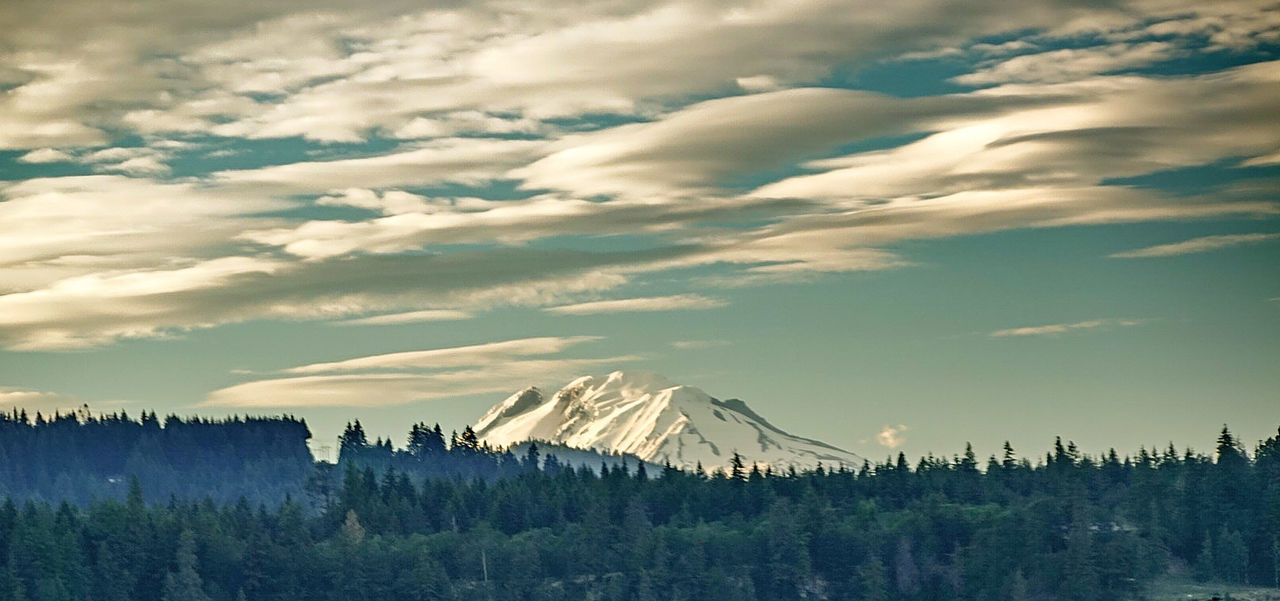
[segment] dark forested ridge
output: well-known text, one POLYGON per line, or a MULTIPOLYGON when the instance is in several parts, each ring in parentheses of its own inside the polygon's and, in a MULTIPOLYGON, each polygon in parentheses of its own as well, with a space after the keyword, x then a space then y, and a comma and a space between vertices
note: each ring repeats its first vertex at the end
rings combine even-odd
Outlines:
POLYGON ((486 448, 468 437, 415 426, 406 449, 396 452, 386 441, 369 442, 355 425, 344 434, 340 465, 319 464, 303 495, 272 504, 183 500, 148 503, 139 484, 121 499, 106 498, 85 505, 8 501, 0 505, 0 600, 75 599, 144 601, 296 599, 655 600, 1048 600, 1141 599, 1148 580, 1171 571, 1210 581, 1274 585, 1280 578, 1280 434, 1248 450, 1224 428, 1213 456, 1172 449, 1090 458, 1063 442, 1033 462, 1011 449, 982 463, 970 452, 950 458, 926 457, 911 465, 905 456, 859 469, 775 473, 743 464, 727 473, 700 473, 633 465, 590 469, 568 467, 533 445, 520 454, 486 448))
POLYGON ((219 503, 234 502, 242 496, 252 503, 280 504, 288 494, 297 494, 312 472, 312 459, 306 443, 311 435, 304 421, 288 417, 234 417, 221 420, 168 416, 161 420, 154 412, 144 413, 136 421, 124 413, 94 416, 86 412, 31 417, 16 408, 11 414, 0 413, 0 496, 60 502, 64 500, 83 505, 94 499, 124 499, 131 477, 138 477, 146 501, 165 501, 171 496, 189 499, 210 498, 219 503))

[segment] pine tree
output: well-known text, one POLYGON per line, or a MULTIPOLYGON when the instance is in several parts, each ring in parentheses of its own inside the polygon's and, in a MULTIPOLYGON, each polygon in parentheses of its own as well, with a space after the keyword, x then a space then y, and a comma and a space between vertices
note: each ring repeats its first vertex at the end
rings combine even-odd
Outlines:
POLYGON ((636 601, 657 601, 657 597, 654 593, 652 579, 647 571, 641 571, 640 575, 637 580, 634 593, 632 598, 636 601))
POLYGON ((358 518, 354 510, 348 510, 344 523, 341 530, 343 540, 350 544, 359 544, 363 539, 366 533, 365 529, 360 523, 358 518))
POLYGON ((873 554, 858 569, 858 575, 861 581, 861 601, 888 601, 889 597, 886 570, 882 560, 878 556, 873 554))
POLYGON ((177 570, 169 572, 164 581, 162 596, 162 601, 211 601, 203 588, 202 580, 197 570, 197 560, 195 552, 195 541, 194 534, 189 530, 185 530, 181 533, 175 561, 177 570))
POLYGON ((540 468, 540 460, 539 449, 536 443, 531 441, 525 455, 523 462, 524 468, 529 469, 536 470, 540 468))
POLYGON ((1196 558, 1193 574, 1196 580, 1202 582, 1206 582, 1216 579, 1217 575, 1217 562, 1215 561, 1213 549, 1213 542, 1210 535, 1206 534, 1205 538, 1200 551, 1196 558))
POLYGON ((1006 588, 1007 592, 1006 597, 1007 601, 1029 601, 1028 583, 1023 575, 1021 568, 1012 575, 1006 588))
POLYGON ((1218 576, 1225 581, 1235 583, 1246 583, 1249 563, 1248 548, 1240 533, 1223 527, 1218 539, 1215 555, 1218 576))
POLYGON ((460 439, 459 443, 463 449, 469 452, 476 452, 480 450, 480 445, 478 437, 474 430, 469 426, 465 427, 460 439))
POLYGON ((1100 591, 1098 575, 1093 555, 1093 541, 1087 511, 1083 506, 1077 506, 1073 520, 1068 532, 1067 545, 1063 562, 1063 572, 1059 598, 1087 600, 1097 598, 1100 591))
POLYGON ((430 431, 423 423, 415 423, 411 427, 407 443, 406 451, 416 457, 422 457, 426 452, 427 441, 430 431))
POLYGON ((368 448, 368 441, 367 436, 359 420, 355 420, 354 423, 348 423, 339 439, 340 452, 339 457, 339 462, 357 456, 363 451, 368 448))
POLYGON ((1016 452, 1008 440, 1004 441, 1001 463, 1002 468, 1006 470, 1011 470, 1015 468, 1017 464, 1016 452))

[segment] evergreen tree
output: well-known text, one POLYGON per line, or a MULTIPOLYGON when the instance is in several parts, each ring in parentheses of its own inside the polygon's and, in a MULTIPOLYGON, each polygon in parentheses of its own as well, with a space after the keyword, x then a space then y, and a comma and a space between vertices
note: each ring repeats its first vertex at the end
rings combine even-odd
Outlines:
POLYGON ((1029 601, 1030 598, 1028 588, 1028 584, 1020 568, 1011 577, 1006 589, 1007 593, 1005 597, 1007 601, 1029 601))
POLYGON ((1097 568, 1094 561, 1093 539, 1090 521, 1085 508, 1077 505, 1068 533, 1063 568, 1062 582, 1059 595, 1059 599, 1077 599, 1084 600, 1097 598, 1100 592, 1097 568))
POLYGON ((1213 542, 1210 536, 1206 534, 1200 551, 1196 558, 1193 573, 1196 580, 1201 582, 1205 582, 1217 579, 1217 563, 1214 556, 1213 546, 1213 542))
POLYGON ((1216 561, 1218 577, 1228 582, 1237 583, 1246 583, 1248 574, 1248 549, 1243 538, 1239 532, 1228 530, 1224 525, 1217 542, 1214 558, 1216 561))
POLYGON ((527 469, 533 469, 535 470, 540 468, 540 460, 539 449, 536 443, 531 441, 526 452, 523 464, 527 469))
POLYGON ((857 572, 861 583, 860 590, 861 594, 860 601, 889 601, 888 585, 885 566, 879 556, 873 554, 859 567, 857 572))
POLYGON ((740 455, 735 451, 732 456, 730 478, 736 482, 742 482, 746 480, 746 473, 743 461, 740 455))
POLYGON ((204 590, 202 580, 197 570, 197 560, 195 552, 195 538, 191 530, 184 530, 180 535, 178 548, 175 559, 176 570, 168 573, 164 581, 162 601, 211 601, 204 590))
POLYGON ((365 450, 369 445, 367 436, 359 420, 355 420, 354 423, 348 423, 339 439, 340 454, 339 459, 340 464, 343 460, 357 455, 365 450))

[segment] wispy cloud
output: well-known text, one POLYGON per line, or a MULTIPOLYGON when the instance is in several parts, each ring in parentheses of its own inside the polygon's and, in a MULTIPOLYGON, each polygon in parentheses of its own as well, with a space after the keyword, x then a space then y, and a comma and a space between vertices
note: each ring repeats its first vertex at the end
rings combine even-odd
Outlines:
POLYGON ((671 347, 682 350, 692 350, 713 348, 727 346, 732 343, 726 340, 678 340, 671 343, 671 347))
POLYGON ((897 3, 868 11, 834 11, 822 0, 735 6, 641 1, 512 12, 491 3, 455 3, 443 8, 338 2, 317 13, 273 0, 192 7, 146 1, 132 18, 102 13, 91 0, 66 0, 57 16, 32 3, 0 12, 0 25, 24 33, 0 62, 0 144, 34 171, 43 163, 72 160, 99 176, 41 178, 0 185, 0 345, 21 349, 85 347, 254 319, 327 319, 354 326, 449 319, 497 305, 549 306, 554 315, 711 308, 725 301, 697 295, 582 302, 658 273, 703 266, 705 281, 725 286, 811 279, 824 274, 906 267, 905 241, 1032 227, 1280 214, 1276 202, 1207 196, 1183 199, 1107 181, 1247 156, 1251 166, 1275 159, 1278 61, 1257 62, 1208 73, 1108 76, 1185 55, 1208 38, 1215 47, 1245 49, 1273 36, 1254 2, 1148 3, 1122 14, 1068 2, 1028 6, 978 0, 956 10, 897 3), (826 85, 835 65, 893 57, 962 56, 977 63, 957 80, 991 88, 908 98, 826 85), (558 241, 635 236, 642 251, 598 252, 558 241), (253 155, 253 161, 177 161, 183 156, 253 155), (274 152, 257 152, 262 138, 297 139, 274 152), (997 46, 976 42, 1035 31, 997 46))
POLYGON ((70 162, 76 159, 67 153, 57 149, 49 148, 41 148, 26 153, 17 158, 18 161, 26 163, 39 164, 59 162, 70 162))
POLYGON ((1080 49, 1066 49, 1019 56, 995 63, 981 70, 954 78, 957 83, 972 85, 1011 82, 1057 82, 1075 79, 1090 75, 1143 67, 1175 57, 1183 52, 1175 45, 1165 42, 1147 42, 1137 44, 1119 43, 1101 47, 1080 49))
POLYGON ((895 426, 886 425, 877 433, 875 439, 879 445, 892 449, 896 449, 906 442, 903 433, 909 429, 906 425, 899 424, 895 426))
POLYGON ((545 384, 603 367, 612 369, 621 364, 643 359, 635 354, 590 358, 552 357, 571 347, 601 339, 593 336, 529 338, 445 348, 365 356, 334 362, 309 364, 284 370, 290 376, 255 380, 211 392, 199 406, 223 407, 361 407, 398 405, 417 401, 485 393, 508 392, 533 384, 545 384))
POLYGON ((710 309, 726 306, 726 301, 695 294, 596 301, 544 308, 546 312, 565 315, 581 315, 628 312, 653 312, 657 311, 710 309))
POLYGON ((1240 245, 1264 242, 1280 238, 1280 234, 1274 233, 1253 233, 1254 234, 1219 235, 1200 237, 1180 242, 1153 246, 1140 249, 1112 254, 1111 258, 1155 258, 1207 252, 1240 245))
POLYGON ((455 347, 374 355, 334 362, 318 363, 286 369, 286 373, 317 373, 359 371, 377 369, 394 369, 399 370, 415 368, 431 369, 479 365, 524 356, 554 354, 578 344, 599 340, 597 336, 579 336, 575 337, 552 337, 530 338, 455 347))
POLYGON ((639 360, 638 356, 625 355, 586 359, 517 360, 436 373, 375 373, 314 375, 258 380, 220 389, 209 394, 200 407, 268 408, 331 407, 377 407, 399 405, 413 402, 488 393, 509 393, 532 384, 545 385, 602 369, 613 369, 618 365, 639 360))
POLYGON ((81 410, 86 406, 90 405, 98 409, 115 409, 131 403, 127 401, 89 401, 78 396, 51 392, 11 387, 0 387, 0 411, 6 411, 14 408, 25 409, 30 413, 41 412, 47 414, 57 411, 68 411, 81 410))
POLYGON ((372 316, 363 318, 345 320, 334 323, 337 325, 354 326, 377 325, 396 325, 410 323, 465 320, 475 317, 472 313, 466 311, 450 309, 434 309, 372 316))
POLYGON ((1146 320, 1124 319, 1095 319, 1080 322, 1052 324, 1004 329, 992 332, 988 335, 994 338, 1036 336, 1050 336, 1079 331, 1095 330, 1101 328, 1134 326, 1142 324, 1146 320))

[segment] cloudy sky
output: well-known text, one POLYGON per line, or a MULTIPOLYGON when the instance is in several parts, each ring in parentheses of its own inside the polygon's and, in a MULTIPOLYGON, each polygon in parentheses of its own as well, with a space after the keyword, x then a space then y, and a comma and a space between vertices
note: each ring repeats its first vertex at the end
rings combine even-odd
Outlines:
POLYGON ((970 0, 701 2, 382 2, 258 0, 102 2, 10 0, 0 22, 0 405, 213 414, 286 412, 306 417, 323 445, 354 416, 399 442, 413 420, 460 427, 515 389, 620 369, 652 369, 721 397, 740 397, 783 428, 865 454, 955 452, 969 439, 985 454, 1005 440, 1038 453, 1059 434, 1093 450, 1175 442, 1205 448, 1224 422, 1250 442, 1274 433, 1280 417, 1280 5, 1272 0, 1036 2, 970 0))

